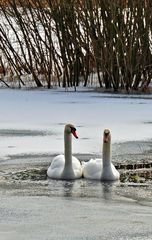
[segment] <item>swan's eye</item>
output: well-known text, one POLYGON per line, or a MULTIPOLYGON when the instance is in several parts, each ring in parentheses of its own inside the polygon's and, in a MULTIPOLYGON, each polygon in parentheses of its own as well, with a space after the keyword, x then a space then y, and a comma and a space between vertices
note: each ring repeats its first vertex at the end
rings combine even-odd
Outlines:
POLYGON ((73 127, 69 127, 71 128, 71 132, 75 132, 76 130, 77 129, 73 127))
POLYGON ((78 138, 76 131, 76 128, 72 127, 71 128, 71 132, 75 138, 78 138))

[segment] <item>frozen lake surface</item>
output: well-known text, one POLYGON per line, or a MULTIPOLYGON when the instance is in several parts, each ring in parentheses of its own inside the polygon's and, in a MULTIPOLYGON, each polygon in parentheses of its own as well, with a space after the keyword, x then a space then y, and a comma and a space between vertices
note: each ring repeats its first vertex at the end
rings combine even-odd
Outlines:
POLYGON ((13 179, 13 173, 35 168, 39 169, 42 167, 46 169, 50 163, 53 156, 63 152, 63 136, 64 124, 70 122, 76 125, 79 138, 78 140, 73 139, 73 152, 81 160, 87 160, 94 156, 100 156, 101 152, 102 139, 102 135, 104 128, 110 128, 112 132, 112 145, 113 162, 135 161, 143 159, 152 159, 152 144, 151 140, 152 132, 152 99, 148 96, 136 96, 136 98, 121 98, 116 94, 114 99, 110 95, 91 92, 66 92, 57 90, 45 91, 29 90, 31 91, 0 89, 0 162, 1 166, 0 173, 0 235, 2 240, 51 240, 55 239, 78 240, 96 240, 100 239, 105 240, 109 239, 116 240, 152 240, 152 232, 151 227, 152 217, 151 213, 152 209, 152 188, 151 183, 144 184, 139 187, 138 184, 104 183, 97 181, 88 181, 84 179, 73 181, 58 181, 46 179, 38 181, 13 179))
POLYGON ((0 206, 1 210, 0 219, 0 229, 1 239, 6 240, 28 240, 40 240, 42 239, 47 240, 60 239, 79 240, 83 239, 96 240, 102 239, 125 240, 150 240, 152 237, 152 231, 151 227, 152 217, 151 212, 152 208, 152 204, 146 200, 135 199, 131 198, 134 191, 139 191, 142 195, 145 191, 141 188, 135 187, 133 192, 126 186, 121 190, 118 183, 114 185, 107 183, 103 183, 95 181, 87 181, 83 179, 75 181, 61 181, 51 180, 47 182, 43 181, 34 183, 28 182, 4 185, 6 186, 4 187, 1 182, 1 189, 0 193, 1 197, 1 201, 0 206), (127 191, 128 196, 125 195, 127 191))
POLYGON ((50 198, 43 196, 39 197, 1 197, 1 210, 0 227, 1 239, 6 240, 6 239, 17 240, 36 240, 48 240, 46 239, 52 240, 57 239, 78 240, 82 239, 97 240, 101 239, 105 240, 109 239, 116 240, 150 240, 152 236, 151 223, 151 208, 147 206, 139 205, 135 202, 123 201, 120 199, 116 201, 110 201, 101 199, 91 198, 54 197, 50 198))
MULTIPOLYGON (((92 92, 66 92, 57 90, 45 91, 33 91, 0 89, 0 107, 1 111, 0 118, 0 156, 6 156, 15 154, 42 153, 63 153, 63 135, 64 125, 67 123, 74 123, 77 129, 79 140, 73 140, 73 153, 93 153, 98 154, 101 152, 102 136, 104 128, 110 128, 112 132, 112 142, 133 141, 151 139, 152 134, 152 130, 151 126, 152 122, 152 99, 144 96, 136 96, 136 98, 130 98, 126 95, 127 98, 120 98, 119 95, 113 95, 118 97, 113 99, 110 95, 92 92)), ((139 146, 136 152, 140 151, 141 146, 139 146)))

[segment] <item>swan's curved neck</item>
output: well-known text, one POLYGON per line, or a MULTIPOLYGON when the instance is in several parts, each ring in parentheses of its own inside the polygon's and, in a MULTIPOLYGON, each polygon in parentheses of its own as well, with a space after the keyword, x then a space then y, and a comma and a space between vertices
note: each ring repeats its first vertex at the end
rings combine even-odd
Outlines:
POLYGON ((103 158, 103 166, 106 166, 110 164, 111 162, 111 142, 110 141, 107 143, 103 143, 102 160, 103 158))
POLYGON ((68 166, 72 165, 72 138, 71 134, 68 134, 65 130, 64 135, 64 148, 65 162, 65 166, 68 166))

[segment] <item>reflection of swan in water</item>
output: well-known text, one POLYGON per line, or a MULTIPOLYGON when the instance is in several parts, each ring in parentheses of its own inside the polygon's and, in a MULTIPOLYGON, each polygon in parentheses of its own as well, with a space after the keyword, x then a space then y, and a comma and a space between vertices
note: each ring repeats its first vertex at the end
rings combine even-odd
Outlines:
POLYGON ((113 191, 113 187, 114 183, 112 182, 103 182, 102 185, 103 198, 106 200, 112 200, 113 191))
POLYGON ((79 160, 77 158, 72 156, 72 133, 75 138, 78 138, 76 131, 76 129, 72 124, 68 124, 65 126, 64 135, 64 155, 59 155, 57 156, 53 159, 51 164, 47 171, 48 178, 49 177, 55 179, 70 180, 77 179, 82 177, 82 167, 79 160))
POLYGON ((84 179, 80 178, 82 179, 80 179, 76 181, 63 181, 63 192, 64 190, 63 195, 66 197, 77 197, 75 198, 79 197, 78 198, 86 196, 85 193, 84 179))
POLYGON ((91 159, 90 161, 86 162, 83 163, 83 174, 85 178, 99 180, 107 181, 111 181, 118 180, 120 176, 119 172, 117 171, 115 167, 111 162, 111 136, 109 128, 104 130, 103 139, 103 158, 101 159, 91 159))
POLYGON ((73 195, 73 189, 75 182, 76 181, 63 181, 63 196, 66 197, 72 197, 73 195))
POLYGON ((81 190, 81 195, 85 197, 91 198, 92 197, 98 198, 106 200, 110 200, 112 199, 113 191, 113 187, 115 183, 116 182, 110 181, 106 182, 87 180, 83 179, 83 188, 81 190))
POLYGON ((48 184, 48 195, 51 196, 70 197, 68 198, 77 197, 82 197, 85 195, 83 194, 84 188, 83 179, 81 178, 76 181, 74 180, 69 181, 63 180, 65 181, 60 181, 52 179, 49 179, 48 184))

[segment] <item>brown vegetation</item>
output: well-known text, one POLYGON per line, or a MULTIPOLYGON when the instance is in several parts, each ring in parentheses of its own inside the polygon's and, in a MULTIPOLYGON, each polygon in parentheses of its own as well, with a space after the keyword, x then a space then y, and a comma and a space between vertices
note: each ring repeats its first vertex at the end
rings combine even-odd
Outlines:
POLYGON ((60 0, 56 1, 50 0, 10 0, 4 1, 0 0, 0 13, 3 20, 0 24, 0 45, 1 57, 6 66, 10 68, 18 77, 20 84, 27 84, 23 80, 22 76, 26 74, 31 74, 33 80, 38 87, 45 85, 49 88, 54 84, 65 87, 70 86, 78 86, 81 82, 84 86, 88 85, 92 74, 96 73, 98 81, 100 87, 110 88, 116 91, 122 89, 129 93, 131 91, 140 89, 147 91, 152 75, 152 55, 151 51, 152 45, 152 18, 151 14, 152 10, 152 4, 150 0, 137 0, 133 1, 109 0, 60 0), (11 38, 15 39, 15 43, 12 42, 11 38), (39 77, 43 75, 43 80, 39 77))

